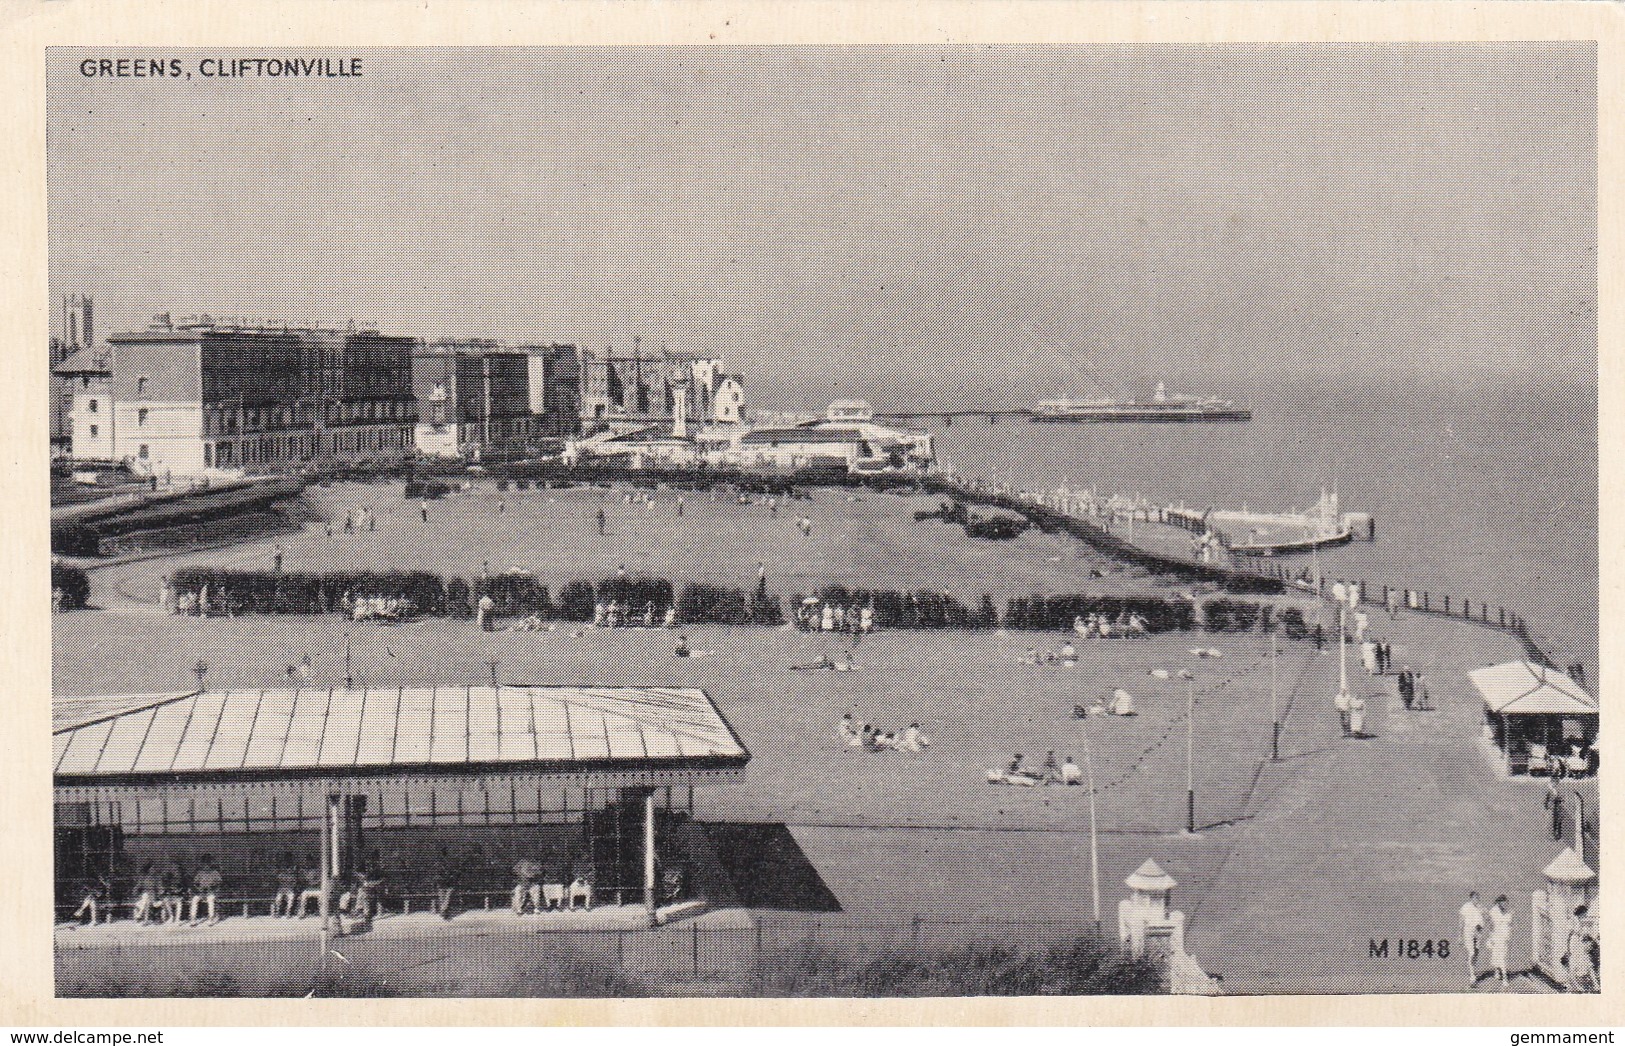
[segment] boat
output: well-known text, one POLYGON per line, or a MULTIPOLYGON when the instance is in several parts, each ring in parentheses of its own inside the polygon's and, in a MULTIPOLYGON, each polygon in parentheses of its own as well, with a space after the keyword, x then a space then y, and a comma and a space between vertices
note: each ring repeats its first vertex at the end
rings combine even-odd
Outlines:
POLYGON ((1164 383, 1159 382, 1151 400, 1124 400, 1111 398, 1055 399, 1040 401, 1029 417, 1035 422, 1242 422, 1252 420, 1251 408, 1236 405, 1233 401, 1167 392, 1164 383))

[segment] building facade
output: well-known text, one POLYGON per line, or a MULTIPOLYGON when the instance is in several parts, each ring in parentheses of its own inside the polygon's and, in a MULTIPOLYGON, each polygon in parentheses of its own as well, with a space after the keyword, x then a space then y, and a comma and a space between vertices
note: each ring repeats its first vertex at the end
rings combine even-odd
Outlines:
POLYGON ((456 457, 479 454, 489 450, 523 450, 543 435, 541 417, 532 412, 531 353, 480 340, 442 340, 420 343, 413 351, 411 365, 413 390, 419 406, 419 419, 415 427, 415 448, 428 456, 456 457))
POLYGON ((67 295, 62 300, 62 336, 50 338, 48 355, 50 372, 50 438, 54 448, 67 448, 71 432, 71 415, 74 392, 71 382, 58 372, 59 365, 84 349, 95 349, 93 299, 87 295, 67 295))
POLYGON ((631 351, 611 347, 584 350, 582 355, 581 416, 584 425, 671 422, 677 415, 677 389, 686 385, 690 389, 686 403, 687 417, 692 420, 710 418, 715 377, 721 366, 720 361, 701 355, 646 348, 637 338, 631 351))
POLYGON ((543 433, 548 436, 569 436, 580 431, 582 407, 582 370, 580 353, 576 346, 567 344, 519 346, 529 357, 529 389, 531 413, 541 418, 543 433))
MULTIPOLYGON (((193 474, 213 469, 267 471, 325 461, 397 458, 411 453, 416 410, 411 381, 412 339, 361 329, 343 330, 226 324, 206 316, 173 322, 164 314, 146 330, 109 336, 113 458, 129 462, 138 472, 193 474)), ((90 457, 75 444, 74 457, 90 457)))

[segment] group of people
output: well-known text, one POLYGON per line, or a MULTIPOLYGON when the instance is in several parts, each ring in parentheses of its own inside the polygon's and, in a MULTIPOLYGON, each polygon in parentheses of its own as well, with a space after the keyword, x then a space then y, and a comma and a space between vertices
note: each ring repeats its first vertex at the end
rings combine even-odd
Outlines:
POLYGON ((662 614, 658 614, 654 601, 647 601, 640 612, 629 604, 624 605, 615 599, 606 603, 602 601, 595 602, 593 623, 595 627, 636 627, 653 628, 657 626, 668 628, 676 627, 677 615, 675 606, 668 606, 662 614))
POLYGON ((874 607, 869 604, 848 607, 827 602, 819 603, 815 598, 802 603, 795 611, 796 625, 802 631, 848 634, 860 637, 872 631, 874 626, 874 607))
POLYGON ((1140 613, 1123 611, 1114 619, 1105 613, 1091 613, 1086 616, 1080 615, 1074 618, 1073 627, 1074 633, 1085 638, 1122 638, 1127 636, 1144 635, 1149 632, 1149 622, 1140 613))
POLYGON ((1487 912, 1481 905, 1479 894, 1474 890, 1459 911, 1463 949, 1470 976, 1470 986, 1475 987, 1481 978, 1480 967, 1480 956, 1487 948, 1489 959, 1489 974, 1497 979, 1503 988, 1508 982, 1508 951, 1513 925, 1513 918, 1506 895, 1498 896, 1487 912))
POLYGON ((1397 678, 1397 683, 1399 695, 1406 709, 1427 711, 1433 709, 1430 691, 1425 674, 1415 673, 1407 666, 1400 671, 1397 678))
POLYGON ((1133 717, 1139 715, 1135 709, 1133 695, 1123 689, 1119 688, 1114 690, 1109 702, 1098 695, 1090 706, 1074 705, 1072 713, 1073 718, 1087 718, 1101 716, 1133 717))
MULTIPOLYGON (((1508 950, 1513 930, 1513 918, 1506 895, 1499 895, 1487 911, 1481 906, 1480 895, 1474 890, 1459 910, 1461 940, 1470 978, 1470 986, 1475 987, 1485 975, 1492 977, 1504 988, 1509 981, 1508 950), (1481 957, 1487 950, 1489 970, 1480 972, 1481 957)), ((1599 947, 1594 921, 1590 918, 1588 905, 1580 904, 1570 914, 1565 931, 1563 952, 1556 957, 1565 974, 1566 988, 1573 992, 1595 992, 1599 990, 1599 947)))
POLYGON ((851 713, 845 713, 838 727, 838 736, 847 746, 875 752, 884 751, 919 752, 930 746, 930 740, 922 731, 917 722, 900 731, 883 731, 871 724, 856 720, 851 713))
POLYGON ((1334 706, 1339 714, 1343 737, 1364 738, 1368 736, 1365 731, 1366 701, 1356 693, 1341 690, 1334 699, 1334 706))
MULTIPOLYGON (((171 860, 161 865, 151 860, 143 864, 135 880, 131 894, 132 919, 139 924, 190 925, 213 924, 219 921, 219 896, 225 884, 224 877, 211 855, 204 855, 193 873, 188 875, 179 862, 171 860)), ((103 872, 84 883, 80 904, 69 919, 69 923, 110 921, 119 899, 113 875, 103 872)))
POLYGON ((522 916, 528 908, 533 915, 545 911, 590 910, 594 903, 593 885, 590 875, 578 873, 572 879, 559 867, 548 868, 528 857, 522 857, 513 865, 514 884, 511 895, 511 905, 514 916, 522 916))
POLYGON ((1064 643, 1059 652, 1048 650, 1041 652, 1035 647, 1028 648, 1024 655, 1018 663, 1031 666, 1042 665, 1063 665, 1069 667, 1075 666, 1078 661, 1076 647, 1069 641, 1064 643))
POLYGON ((415 606, 410 600, 398 597, 366 596, 357 597, 346 591, 341 598, 340 607, 350 619, 355 622, 370 621, 396 622, 409 619, 415 612, 415 606))
POLYGON ((989 783, 999 783, 1027 787, 1050 785, 1081 786, 1084 782, 1084 772, 1069 754, 1063 762, 1057 762, 1055 753, 1052 749, 1047 753, 1045 761, 1041 768, 1033 770, 1027 768, 1022 753, 1016 753, 1005 767, 988 771, 987 776, 989 783))

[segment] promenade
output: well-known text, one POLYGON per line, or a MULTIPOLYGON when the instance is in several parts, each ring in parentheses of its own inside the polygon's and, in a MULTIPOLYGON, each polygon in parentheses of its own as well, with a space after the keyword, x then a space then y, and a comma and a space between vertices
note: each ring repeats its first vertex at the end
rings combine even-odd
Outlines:
MULTIPOLYGON (((1530 965, 1530 892, 1545 885, 1539 871, 1570 841, 1552 842, 1543 805, 1544 781, 1499 776, 1479 738, 1484 705, 1465 674, 1469 669, 1521 657, 1517 641, 1495 631, 1426 615, 1406 614, 1390 629, 1397 662, 1426 670, 1437 712, 1406 712, 1390 679, 1375 680, 1351 666, 1351 690, 1385 695, 1369 704, 1371 740, 1343 739, 1331 704, 1338 673, 1334 648, 1329 648, 1308 687, 1311 698, 1294 704, 1285 727, 1281 762, 1264 766, 1255 806, 1207 893, 1191 906, 1190 946, 1210 973, 1220 974, 1229 993, 1461 992, 1469 987, 1457 929, 1457 909, 1474 888, 1487 904, 1504 892, 1515 920, 1510 959, 1515 971, 1530 965), (1451 959, 1394 957, 1394 941, 1403 939, 1451 941, 1451 959), (1372 958, 1371 941, 1389 940, 1389 958, 1372 958)), ((1513 990, 1540 990, 1540 984, 1520 978, 1513 990)), ((1594 802, 1596 781, 1580 782, 1594 802)), ((1477 990, 1500 990, 1488 979, 1477 990)))

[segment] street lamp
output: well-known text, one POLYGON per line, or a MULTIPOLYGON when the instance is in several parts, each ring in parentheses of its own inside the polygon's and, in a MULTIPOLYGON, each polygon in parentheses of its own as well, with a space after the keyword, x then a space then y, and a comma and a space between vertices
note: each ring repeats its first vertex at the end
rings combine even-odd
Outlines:
POLYGON ((353 687, 353 682, 351 648, 351 636, 348 631, 344 633, 345 649, 345 686, 348 688, 353 687))
POLYGON ((1180 669, 1179 676, 1187 681, 1187 822, 1186 831, 1191 834, 1195 834, 1194 751, 1194 674, 1188 669, 1180 669))
POLYGON ((1279 742, 1281 727, 1278 706, 1277 666, 1278 656, 1277 635, 1272 629, 1271 634, 1271 696, 1272 718, 1272 761, 1279 761, 1279 742))
POLYGON ((1083 749, 1085 761, 1086 780, 1089 796, 1091 875, 1093 910, 1096 935, 1100 932, 1102 919, 1101 912, 1098 839, 1097 801, 1087 720, 1085 718, 1083 732, 1083 749))
POLYGON ((499 660, 492 658, 485 661, 490 670, 491 686, 495 689, 498 685, 497 671, 500 664, 499 660))

